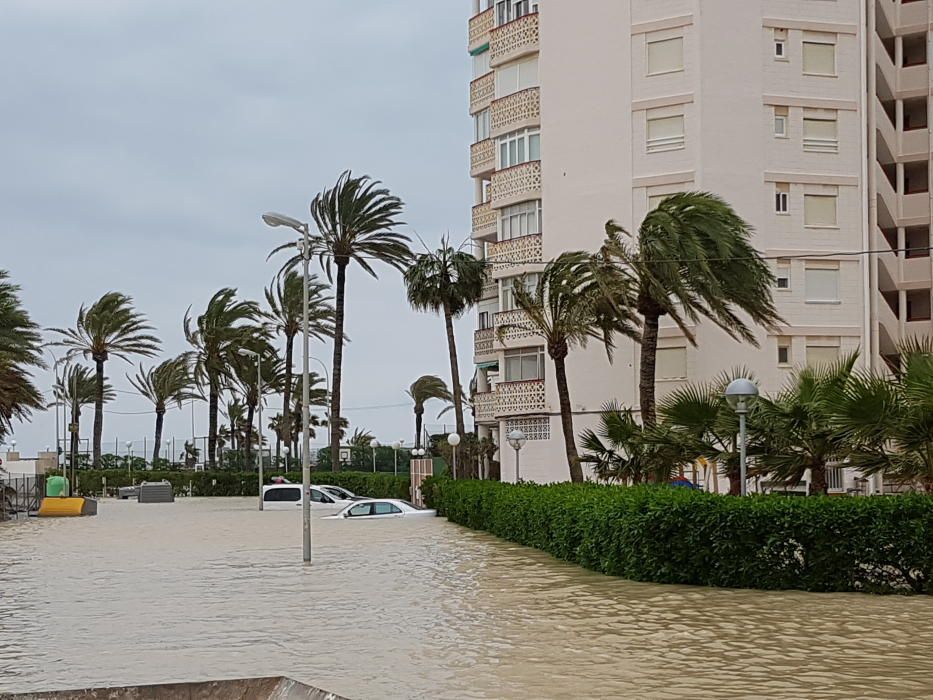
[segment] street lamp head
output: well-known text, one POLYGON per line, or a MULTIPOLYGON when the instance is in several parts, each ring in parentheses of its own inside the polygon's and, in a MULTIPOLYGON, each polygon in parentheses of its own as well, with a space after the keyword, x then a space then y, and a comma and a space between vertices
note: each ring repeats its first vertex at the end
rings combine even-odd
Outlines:
POLYGON ((125 444, 127 449, 131 449, 133 444, 131 441, 127 441, 125 444))
POLYGON ((725 398, 729 405, 736 411, 740 413, 745 413, 750 409, 757 399, 759 395, 758 387, 752 382, 745 378, 737 378, 730 383, 725 391, 725 398))
POLYGON ((370 443, 371 447, 374 449, 381 447, 381 446, 378 440, 372 440, 370 443))
POLYGON ((273 227, 285 226, 293 229, 297 231, 302 232, 307 225, 289 216, 273 212, 268 212, 262 215, 262 219, 268 226, 273 227))
POLYGON ((283 452, 284 452, 286 456, 290 453, 290 447, 286 445, 286 446, 283 447, 283 452))
POLYGON ((393 450, 397 450, 401 449, 402 445, 401 441, 397 441, 392 444, 393 450))
POLYGON ((245 348, 241 348, 236 351, 241 356, 259 357, 259 353, 255 351, 245 348))
POLYGON ((516 429, 508 433, 507 439, 511 447, 516 450, 521 450, 526 441, 526 436, 521 430, 516 429))
POLYGON ((461 440, 460 435, 456 433, 452 433, 448 435, 447 442, 452 447, 456 447, 460 444, 461 440))

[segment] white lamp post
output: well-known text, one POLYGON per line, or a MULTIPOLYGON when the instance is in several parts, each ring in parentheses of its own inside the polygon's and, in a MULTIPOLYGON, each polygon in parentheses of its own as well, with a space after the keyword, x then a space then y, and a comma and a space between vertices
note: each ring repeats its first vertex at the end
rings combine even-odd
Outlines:
POLYGON ((251 357, 255 358, 257 365, 257 382, 258 426, 257 430, 258 440, 258 469, 259 491, 259 510, 263 511, 263 496, 262 489, 264 482, 262 452, 262 444, 263 440, 262 429, 262 401, 263 391, 261 373, 261 353, 245 348, 238 349, 238 354, 245 357, 251 357))
POLYGON ((740 496, 747 496, 747 462, 746 447, 747 439, 746 418, 747 414, 759 396, 758 388, 749 379, 739 378, 732 381, 725 390, 725 397, 730 406, 735 410, 739 417, 740 427, 740 496))
POLYGON ((127 459, 128 475, 132 476, 132 447, 133 445, 131 441, 128 441, 125 443, 127 451, 127 459))
POLYGON ((376 473, 376 450, 382 445, 376 440, 372 440, 370 444, 372 451, 372 456, 373 472, 376 473))
POLYGON ((310 563, 311 558, 310 463, 310 422, 309 403, 310 399, 309 376, 309 351, 310 347, 308 306, 309 302, 309 264, 311 251, 310 228, 308 224, 284 215, 273 213, 266 213, 261 217, 266 224, 273 227, 286 226, 301 234, 302 238, 297 246, 303 262, 303 305, 302 382, 302 483, 303 561, 310 563))
POLYGON ((526 442, 526 436, 521 430, 515 429, 508 434, 507 439, 508 443, 515 450, 515 482, 519 484, 520 476, 520 451, 526 442))
POLYGON ((452 447, 452 466, 453 478, 457 479, 457 457, 458 447, 461 441, 459 434, 455 433, 448 434, 447 442, 452 447))
POLYGON ((169 461, 170 448, 172 445, 172 440, 165 440, 165 459, 169 462, 170 466, 173 461, 174 463, 174 453, 169 461))
POLYGON ((289 470, 289 463, 290 447, 286 444, 283 448, 285 459, 285 472, 287 473, 289 470))
POLYGON ((396 477, 398 473, 398 450, 401 449, 402 445, 401 441, 395 441, 392 445, 394 452, 394 470, 396 477))

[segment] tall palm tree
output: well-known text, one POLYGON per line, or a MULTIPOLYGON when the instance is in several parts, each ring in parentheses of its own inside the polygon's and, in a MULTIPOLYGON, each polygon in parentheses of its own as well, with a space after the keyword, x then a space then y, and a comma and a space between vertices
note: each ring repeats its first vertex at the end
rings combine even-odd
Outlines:
POLYGON ((45 365, 41 357, 41 339, 38 328, 22 305, 19 297, 20 287, 8 281, 10 273, 0 269, 0 441, 4 438, 11 429, 13 419, 22 420, 27 418, 33 410, 42 410, 44 406, 41 394, 34 384, 31 375, 31 368, 40 368, 45 365))
POLYGON ((68 348, 66 357, 70 359, 79 354, 94 360, 96 373, 97 394, 95 400, 95 411, 93 441, 93 463, 96 468, 100 466, 103 419, 105 364, 111 355, 128 362, 131 356, 151 357, 157 353, 160 347, 160 340, 149 332, 154 329, 147 322, 144 316, 135 310, 131 298, 119 292, 108 292, 89 307, 80 306, 75 329, 51 329, 63 338, 54 344, 68 348))
MULTIPOLYGON (((80 440, 80 417, 83 407, 96 403, 98 392, 98 387, 96 378, 88 367, 72 364, 68 364, 56 383, 53 392, 55 401, 71 409, 70 450, 72 467, 74 467, 80 440)), ((115 399, 115 393, 109 383, 105 381, 103 389, 103 402, 107 403, 115 399)))
MULTIPOLYGON (((283 396, 283 406, 290 407, 293 389, 292 368, 294 341, 303 328, 303 283, 302 276, 294 270, 289 270, 276 278, 274 285, 265 289, 265 295, 276 332, 285 337, 283 396)), ((318 281, 317 276, 311 275, 309 279, 309 302, 308 306, 309 328, 309 336, 321 341, 334 337, 334 310, 330 296, 325 293, 330 289, 328 285, 318 281)), ((290 413, 287 409, 282 415, 283 425, 283 434, 290 434, 290 413)))
MULTIPOLYGON (((402 271, 412 259, 408 237, 394 230, 403 224, 399 219, 404 204, 379 182, 367 176, 354 177, 350 171, 345 171, 339 178, 335 186, 324 190, 315 197, 310 206, 311 214, 319 232, 312 240, 312 248, 329 280, 336 278, 334 327, 335 326, 330 414, 340 417, 347 268, 354 262, 373 277, 378 277, 371 263, 379 261, 402 271)), ((332 431, 330 443, 332 466, 336 472, 339 464, 339 431, 332 431)), ((289 269, 301 261, 300 255, 291 258, 284 267, 289 269)), ((292 241, 276 248, 273 252, 297 246, 296 241, 292 241)))
POLYGON ((246 437, 246 406, 236 397, 228 402, 223 412, 228 422, 228 426, 227 431, 230 442, 230 449, 234 452, 238 452, 242 447, 246 437))
POLYGON ((405 273, 408 300, 413 309, 443 314, 445 323, 453 393, 452 399, 455 413, 456 431, 462 438, 465 432, 463 408, 463 393, 460 377, 453 321, 461 316, 481 299, 486 275, 487 264, 468 253, 450 247, 449 239, 444 238, 438 251, 419 255, 405 273))
POLYGON ((525 313, 525 323, 502 325, 497 331, 501 340, 515 327, 543 338, 547 352, 554 364, 565 449, 571 480, 575 482, 583 482, 583 475, 573 425, 573 415, 566 369, 566 360, 572 348, 585 346, 591 337, 602 342, 611 361, 615 334, 635 337, 637 333, 633 317, 617 311, 628 311, 624 306, 618 309, 607 303, 597 274, 598 269, 593 258, 582 253, 571 252, 563 254, 546 265, 535 288, 529 289, 524 276, 515 282, 513 292, 516 307, 525 313))
POLYGON ((758 346, 755 335, 738 313, 747 314, 754 323, 773 330, 780 319, 772 299, 774 274, 751 243, 751 227, 722 199, 710 193, 692 192, 672 195, 663 200, 656 209, 648 213, 639 228, 637 241, 631 245, 622 241, 625 230, 613 221, 606 224, 607 238, 602 251, 607 258, 618 262, 620 274, 629 277, 636 290, 633 298, 616 300, 619 305, 634 305, 643 320, 640 356, 640 405, 642 420, 650 424, 656 421, 655 372, 660 317, 670 316, 691 344, 696 345, 696 338, 690 327, 702 317, 710 320, 732 337, 758 346))
POLYGON ((425 403, 431 399, 437 399, 447 402, 453 402, 454 398, 443 380, 437 376, 429 375, 424 375, 413 382, 406 392, 414 403, 415 425, 415 448, 419 449, 421 445, 423 415, 425 410, 425 403))
MULTIPOLYGON (((255 413, 259 405, 264 402, 265 396, 278 392, 282 382, 282 363, 271 346, 265 343, 263 347, 254 345, 254 351, 259 352, 261 357, 258 370, 254 356, 235 355, 233 366, 232 388, 236 391, 246 408, 246 414, 244 422, 245 436, 245 464, 252 465, 251 447, 253 442, 253 429, 255 413)), ((261 456, 262 445, 259 444, 259 452, 261 456)))
POLYGON ((217 430, 220 395, 225 385, 231 378, 231 367, 239 349, 248 348, 266 336, 267 332, 259 323, 262 316, 259 306, 254 302, 237 299, 235 288, 222 288, 211 298, 204 313, 192 319, 190 306, 184 318, 185 337, 194 350, 194 367, 195 377, 201 387, 207 389, 209 409, 208 462, 210 467, 216 466, 217 430))
POLYGON ((126 376, 133 387, 144 397, 154 405, 156 414, 154 442, 152 460, 153 465, 159 459, 165 413, 169 404, 174 403, 180 408, 183 401, 201 398, 194 390, 194 381, 191 369, 191 353, 185 353, 177 357, 167 360, 156 366, 146 369, 141 365, 135 377, 126 376))
POLYGON ((374 439, 374 436, 369 430, 357 427, 347 442, 350 447, 365 448, 369 447, 374 439))
MULTIPOLYGON (((292 398, 292 406, 290 410, 289 427, 288 433, 291 439, 291 454, 296 457, 299 453, 299 444, 302 427, 302 394, 301 387, 302 379, 300 375, 293 377, 293 385, 290 394, 292 398)), ((316 407, 328 406, 329 396, 324 379, 314 372, 309 372, 309 407, 316 407)), ((319 426, 323 424, 318 416, 309 414, 310 426, 319 426)), ((310 437, 315 437, 315 431, 311 430, 310 437)))

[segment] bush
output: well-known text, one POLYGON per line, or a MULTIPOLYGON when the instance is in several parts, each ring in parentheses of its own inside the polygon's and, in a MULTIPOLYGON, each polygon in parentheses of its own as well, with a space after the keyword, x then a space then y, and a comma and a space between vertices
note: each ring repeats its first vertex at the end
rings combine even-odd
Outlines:
POLYGON ((522 545, 531 546, 596 571, 638 581, 745 588, 933 594, 933 497, 918 495, 858 498, 756 496, 743 499, 669 487, 647 486, 629 488, 591 484, 516 485, 485 481, 455 481, 433 478, 422 487, 427 501, 453 522, 486 531, 522 545))
MULTIPOLYGON (((190 484, 192 496, 218 497, 223 496, 258 496, 258 481, 256 472, 242 471, 193 471, 171 470, 133 471, 132 476, 125 469, 111 470, 87 470, 77 471, 78 492, 87 495, 103 493, 103 478, 106 478, 107 492, 114 495, 117 488, 130 485, 134 482, 167 480, 171 482, 176 495, 187 495, 190 484)), ((409 498, 410 482, 408 475, 396 477, 392 474, 376 474, 364 472, 323 472, 311 472, 311 482, 345 487, 357 494, 377 498, 409 498)), ((272 483, 273 476, 282 476, 293 482, 301 483, 301 471, 273 471, 264 472, 265 483, 272 483)))

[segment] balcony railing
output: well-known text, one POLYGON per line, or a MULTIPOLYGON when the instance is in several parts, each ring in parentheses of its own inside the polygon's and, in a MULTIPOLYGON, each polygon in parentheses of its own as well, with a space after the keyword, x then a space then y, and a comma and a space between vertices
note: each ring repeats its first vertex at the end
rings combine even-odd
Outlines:
POLYGON ((491 8, 474 16, 469 20, 469 37, 468 50, 472 52, 490 42, 490 32, 494 26, 494 9, 491 8))
POLYGON ((532 13, 495 28, 490 33, 490 65, 495 66, 539 50, 539 14, 532 13))
POLYGON ((495 81, 494 72, 490 72, 472 81, 470 85, 470 114, 476 114, 489 106, 495 94, 495 81))
POLYGON ((540 88, 534 87, 519 91, 495 100, 491 104, 491 132, 494 137, 513 131, 540 125, 540 88))
POLYGON ((477 363, 489 361, 495 359, 495 330, 491 328, 474 331, 474 362, 477 363))
POLYGON ((490 392, 476 393, 473 397, 475 418, 477 422, 495 422, 496 410, 496 397, 494 393, 490 392))
POLYGON ((488 260, 495 265, 494 272, 500 273, 521 265, 531 263, 541 263, 543 259, 542 238, 541 234, 523 236, 497 243, 490 244, 488 250, 488 260))
POLYGON ((495 142, 491 139, 485 139, 471 145, 471 177, 478 177, 491 172, 495 169, 495 142))
POLYGON ((494 172, 491 180, 490 197, 493 208, 500 208, 520 201, 540 198, 541 185, 542 181, 540 161, 533 161, 494 172))
POLYGON ((528 344, 527 340, 538 337, 536 333, 533 329, 526 313, 521 310, 511 310, 496 313, 494 317, 494 323, 497 339, 498 337, 503 345, 515 344, 515 341, 524 341, 525 346, 528 344), (502 334, 500 339, 500 328, 508 327, 502 334))
POLYGON ((497 231, 497 213, 492 207, 490 202, 486 202, 481 204, 474 206, 472 210, 472 235, 474 239, 478 239, 496 235, 497 231))
POLYGON ((543 413, 546 409, 545 384, 544 380, 523 381, 499 383, 496 387, 495 402, 495 413, 496 417, 543 413))

